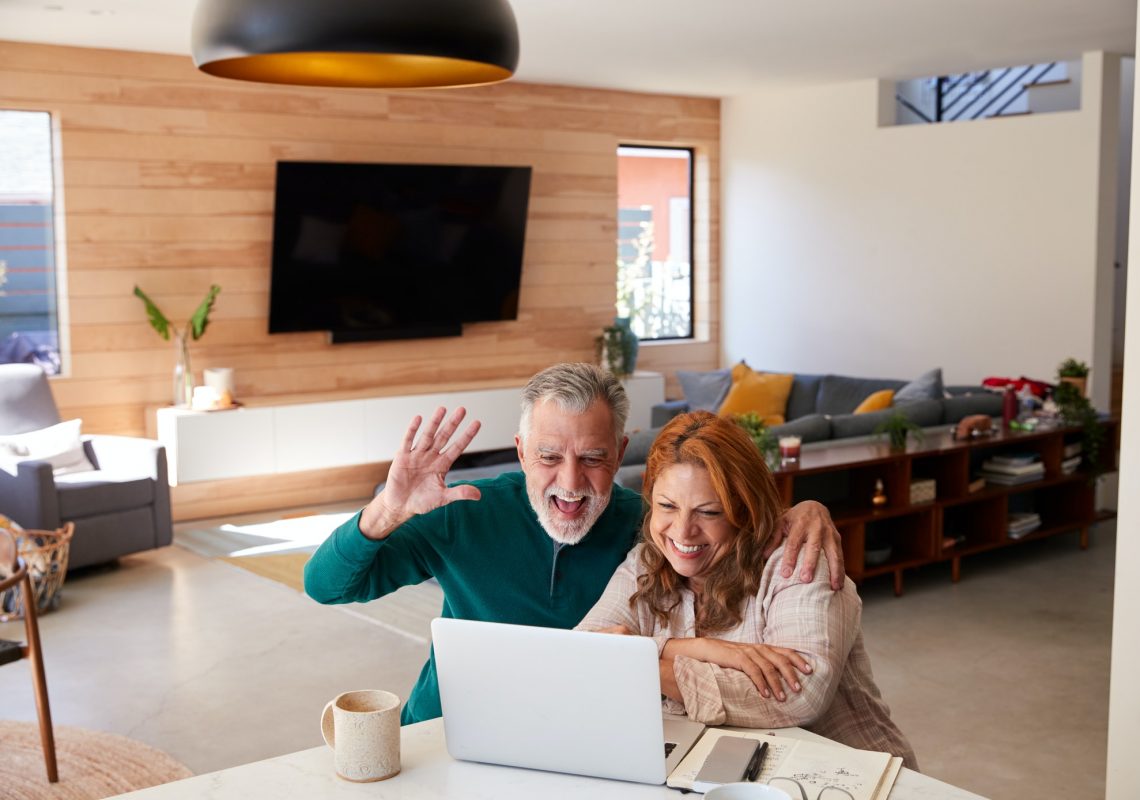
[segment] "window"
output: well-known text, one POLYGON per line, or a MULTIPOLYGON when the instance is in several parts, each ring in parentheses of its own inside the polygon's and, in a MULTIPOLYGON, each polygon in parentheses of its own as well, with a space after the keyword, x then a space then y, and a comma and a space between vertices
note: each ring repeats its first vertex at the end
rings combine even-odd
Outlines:
POLYGON ((0 110, 0 363, 26 362, 39 364, 50 374, 58 374, 61 368, 54 199, 53 153, 53 128, 50 113, 0 110))
POLYGON ((617 315, 630 318, 632 330, 642 339, 664 339, 691 338, 693 334, 692 213, 693 153, 692 149, 639 146, 620 146, 618 152, 617 315))

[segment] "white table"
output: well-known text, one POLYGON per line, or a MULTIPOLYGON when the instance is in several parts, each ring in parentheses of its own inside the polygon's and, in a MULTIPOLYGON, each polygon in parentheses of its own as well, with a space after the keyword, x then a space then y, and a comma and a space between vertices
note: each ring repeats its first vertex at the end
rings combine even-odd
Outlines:
MULTIPOLYGON (((262 798, 306 800, 368 798, 395 800, 439 800, 446 797, 465 800, 507 800, 541 798, 545 800, 679 800, 681 792, 663 787, 456 761, 447 754, 441 718, 402 728, 401 774, 385 781, 357 785, 335 777, 332 750, 323 746, 122 795, 133 800, 244 800, 262 798)), ((890 795, 891 800, 979 800, 979 796, 904 768, 890 795)), ((820 737, 798 729, 788 729, 780 734, 815 739, 820 737)))

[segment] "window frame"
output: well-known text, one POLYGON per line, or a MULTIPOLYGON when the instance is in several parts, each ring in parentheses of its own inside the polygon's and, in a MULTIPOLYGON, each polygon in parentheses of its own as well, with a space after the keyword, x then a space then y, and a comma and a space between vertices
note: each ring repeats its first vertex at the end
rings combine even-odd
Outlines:
MULTIPOLYGON (((622 149, 646 150, 685 151, 688 155, 687 181, 688 185, 688 229, 689 297, 688 334, 681 336, 640 337, 640 342, 653 343, 682 343, 696 341, 697 326, 695 229, 696 189, 695 173, 697 152, 695 146, 675 144, 645 144, 620 141, 614 154, 620 158, 622 149)), ((614 218, 620 228, 620 201, 614 218)), ((615 237, 615 251, 620 245, 615 237)), ((617 275, 615 271, 615 296, 617 275)))
POLYGON ((53 270, 54 274, 56 330, 60 367, 57 373, 47 375, 49 380, 70 378, 73 373, 73 355, 70 344, 70 328, 66 221, 64 196, 63 163, 61 149, 62 134, 59 111, 50 108, 20 107, 0 104, 0 112, 40 113, 48 115, 49 151, 52 193, 51 197, 53 237, 53 270))

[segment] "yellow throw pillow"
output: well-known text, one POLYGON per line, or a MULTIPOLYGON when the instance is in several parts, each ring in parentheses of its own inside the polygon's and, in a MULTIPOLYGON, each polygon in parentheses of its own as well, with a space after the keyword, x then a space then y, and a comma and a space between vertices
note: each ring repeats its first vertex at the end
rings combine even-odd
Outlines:
MULTIPOLYGON (((757 373, 745 365, 740 371, 741 377, 735 380, 720 408, 718 413, 722 415, 742 414, 754 411, 769 424, 778 424, 767 420, 779 417, 782 422, 793 381, 794 374, 757 373)), ((734 373, 738 371, 734 366, 734 373)))
POLYGON ((733 384, 739 381, 744 377, 754 372, 743 359, 731 368, 731 377, 733 384))
POLYGON ((885 389, 873 393, 860 403, 853 413, 858 414, 868 413, 883 410, 891 407, 894 395, 894 390, 885 389))

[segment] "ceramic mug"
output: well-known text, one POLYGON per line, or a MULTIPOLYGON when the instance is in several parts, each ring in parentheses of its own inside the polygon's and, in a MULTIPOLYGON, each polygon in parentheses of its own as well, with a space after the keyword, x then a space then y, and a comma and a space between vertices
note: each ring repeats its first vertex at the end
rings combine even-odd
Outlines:
POLYGON ((400 772, 400 698, 391 692, 379 690, 359 690, 342 693, 325 706, 321 720, 322 733, 326 742, 334 751, 336 772, 341 778, 354 782, 369 782, 387 779, 400 772))
POLYGON ((725 784, 713 788, 704 795, 705 800, 793 800, 784 790, 761 783, 749 782, 725 784))

